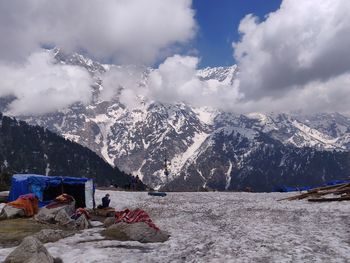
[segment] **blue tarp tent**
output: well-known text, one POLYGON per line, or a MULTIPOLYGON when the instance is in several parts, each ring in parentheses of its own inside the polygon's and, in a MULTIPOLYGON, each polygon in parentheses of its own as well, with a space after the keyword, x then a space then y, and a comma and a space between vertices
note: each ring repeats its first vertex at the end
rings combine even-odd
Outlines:
POLYGON ((39 205, 42 206, 50 202, 57 196, 63 193, 71 195, 75 198, 77 206, 81 207, 94 208, 94 187, 93 180, 88 178, 67 177, 61 176, 47 176, 31 174, 15 174, 12 178, 11 188, 8 201, 16 200, 19 196, 24 194, 33 193, 39 198, 39 205))

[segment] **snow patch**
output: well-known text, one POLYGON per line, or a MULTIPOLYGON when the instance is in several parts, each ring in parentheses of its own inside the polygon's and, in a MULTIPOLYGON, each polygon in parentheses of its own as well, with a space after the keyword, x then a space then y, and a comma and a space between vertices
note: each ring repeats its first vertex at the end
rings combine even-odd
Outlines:
POLYGON ((196 114, 201 122, 208 125, 212 125, 214 122, 215 117, 219 114, 218 110, 212 108, 206 107, 201 107, 199 108, 194 108, 192 109, 196 114))
POLYGON ((193 136, 193 141, 192 145, 188 147, 186 151, 183 153, 177 154, 171 161, 171 166, 170 168, 172 177, 174 178, 179 173, 181 169, 185 164, 188 161, 192 158, 195 158, 195 154, 206 139, 208 138, 209 134, 205 133, 196 133, 194 137, 193 136))
POLYGON ((75 142, 79 142, 80 140, 80 136, 78 135, 71 134, 67 133, 63 133, 62 135, 65 139, 75 142))
POLYGON ((231 161, 229 159, 229 167, 226 174, 226 182, 225 189, 226 191, 229 187, 231 182, 231 176, 232 168, 233 166, 231 161))
POLYGON ((50 167, 50 163, 47 163, 47 165, 45 169, 45 175, 48 176, 49 176, 50 171, 51 171, 50 167))

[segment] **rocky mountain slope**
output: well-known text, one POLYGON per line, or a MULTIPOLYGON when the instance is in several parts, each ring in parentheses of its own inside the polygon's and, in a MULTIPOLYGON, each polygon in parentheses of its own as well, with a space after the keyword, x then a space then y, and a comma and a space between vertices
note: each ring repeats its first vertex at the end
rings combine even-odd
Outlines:
POLYGON ((112 183, 123 186, 131 181, 130 176, 121 171, 117 168, 113 168, 95 153, 88 149, 78 144, 65 139, 58 135, 38 126, 31 126, 22 121, 7 117, 0 114, 0 167, 2 174, 25 173, 30 173, 48 175, 58 175, 84 177, 93 178, 98 185, 109 185, 112 183))
MULTIPOLYGON (((144 182, 155 187, 167 186, 177 190, 195 190, 201 187, 210 187, 221 190, 242 189, 248 186, 255 190, 270 190, 274 187, 283 184, 293 185, 316 184, 335 178, 349 176, 347 153, 350 149, 350 118, 337 113, 329 114, 304 115, 295 113, 287 114, 269 114, 255 113, 244 115, 229 113, 209 108, 194 108, 183 103, 172 104, 144 101, 139 107, 131 109, 122 104, 117 96, 110 100, 102 100, 99 95, 103 87, 101 77, 111 66, 102 65, 78 54, 68 55, 59 50, 55 50, 55 57, 59 63, 73 64, 86 68, 95 79, 95 84, 91 87, 94 95, 90 105, 75 104, 66 109, 39 117, 18 116, 30 123, 44 127, 93 150, 109 163, 118 167, 127 172, 140 175, 144 182), (167 178, 163 172, 165 157, 169 162, 170 174, 167 178)), ((208 68, 198 71, 198 76, 205 81, 217 81, 225 84, 234 82, 237 72, 237 66, 228 67, 208 68)), ((151 69, 144 69, 144 77, 147 78, 151 69)))

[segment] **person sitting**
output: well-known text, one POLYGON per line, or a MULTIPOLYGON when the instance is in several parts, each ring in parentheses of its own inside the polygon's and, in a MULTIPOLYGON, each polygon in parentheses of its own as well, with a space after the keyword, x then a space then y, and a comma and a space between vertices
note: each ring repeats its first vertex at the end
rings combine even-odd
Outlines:
POLYGON ((102 199, 102 205, 99 205, 98 208, 108 208, 110 203, 110 195, 107 193, 102 199))

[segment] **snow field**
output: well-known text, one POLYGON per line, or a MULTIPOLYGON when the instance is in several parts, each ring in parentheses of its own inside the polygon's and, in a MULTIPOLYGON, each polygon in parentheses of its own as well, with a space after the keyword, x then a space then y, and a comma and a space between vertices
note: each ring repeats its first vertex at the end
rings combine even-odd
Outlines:
MULTIPOLYGON (((152 197, 144 193, 110 191, 111 199, 111 205, 119 209, 140 207, 149 213, 154 222, 162 229, 171 233, 171 238, 166 243, 143 244, 136 242, 123 242, 111 240, 104 240, 99 233, 100 228, 89 229, 73 236, 54 243, 49 243, 45 245, 53 256, 62 258, 64 262, 207 262, 350 262, 350 206, 348 202, 323 203, 309 203, 305 201, 276 201, 292 194, 268 193, 231 193, 227 192, 193 193, 169 193, 167 197, 152 197)), ((8 249, 0 249, 0 261, 2 261, 13 248, 8 249)), ((97 191, 96 198, 98 203, 107 191, 97 191)))

